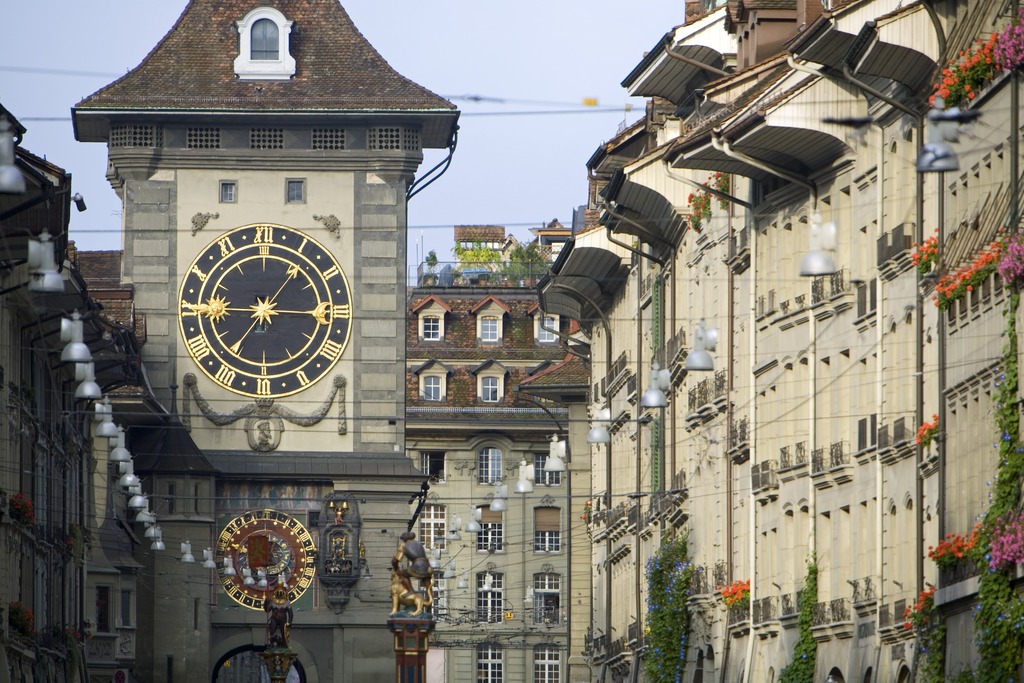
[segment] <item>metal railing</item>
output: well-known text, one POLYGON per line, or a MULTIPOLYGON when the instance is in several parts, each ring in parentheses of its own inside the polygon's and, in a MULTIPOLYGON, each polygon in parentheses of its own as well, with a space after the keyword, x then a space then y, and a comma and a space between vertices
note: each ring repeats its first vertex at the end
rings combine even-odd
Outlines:
POLYGON ((776 463, 773 459, 756 464, 751 467, 751 482, 752 488, 755 492, 763 489, 774 488, 778 488, 778 481, 776 471, 776 463))
POLYGON ((857 604, 870 601, 876 598, 874 590, 873 581, 872 577, 865 577, 863 578, 854 580, 850 582, 853 589, 853 603, 857 604))
POLYGON ((776 611, 777 599, 773 596, 756 599, 753 605, 753 619, 755 624, 759 624, 775 620, 777 617, 777 609, 776 611))
POLYGON ((812 473, 819 473, 824 471, 826 462, 825 459, 825 451, 824 447, 813 448, 811 457, 812 467, 812 473))
POLYGON ((849 464, 849 449, 845 447, 845 442, 841 441, 830 443, 829 450, 829 465, 831 469, 837 468, 849 464))
POLYGON ((802 607, 802 598, 803 590, 794 593, 784 594, 781 598, 780 616, 790 616, 799 614, 802 607))
POLYGON ((424 263, 418 264, 408 279, 420 287, 518 287, 532 286, 548 272, 549 263, 531 263, 504 261, 487 261, 485 262, 438 262, 432 267, 424 263))

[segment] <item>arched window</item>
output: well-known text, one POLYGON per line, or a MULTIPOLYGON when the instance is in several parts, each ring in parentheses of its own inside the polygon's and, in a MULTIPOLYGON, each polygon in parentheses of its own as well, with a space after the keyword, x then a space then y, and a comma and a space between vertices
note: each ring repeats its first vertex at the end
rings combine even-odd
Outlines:
POLYGON ((277 25, 269 19, 260 19, 253 24, 251 31, 251 60, 279 60, 279 31, 277 25))
POLYGON ((249 12, 245 17, 236 23, 239 34, 239 51, 234 63, 234 72, 242 80, 287 80, 294 76, 296 69, 296 63, 290 52, 290 35, 293 22, 289 20, 279 11, 270 7, 258 7, 249 12))

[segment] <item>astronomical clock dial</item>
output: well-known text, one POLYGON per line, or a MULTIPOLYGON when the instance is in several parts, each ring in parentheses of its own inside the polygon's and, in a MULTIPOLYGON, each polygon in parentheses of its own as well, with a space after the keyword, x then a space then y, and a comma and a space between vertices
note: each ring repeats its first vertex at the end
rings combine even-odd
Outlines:
POLYGON ((254 224, 229 231, 203 249, 184 274, 180 290, 178 316, 180 329, 187 351, 205 375, 221 386, 245 396, 275 398, 295 394, 325 376, 340 358, 349 340, 352 315, 351 295, 347 278, 330 252, 315 240, 297 230, 275 224, 254 224))
POLYGON ((245 513, 229 521, 222 530, 218 538, 216 554, 220 565, 225 557, 231 559, 237 576, 225 576, 223 568, 218 569, 220 582, 230 597, 245 607, 262 610, 264 598, 273 590, 282 574, 287 578, 290 600, 295 601, 309 588, 315 576, 316 550, 314 542, 308 530, 295 518, 270 508, 245 513), (265 589, 258 585, 260 568, 266 572, 268 585, 265 589), (245 585, 247 574, 251 576, 254 585, 245 585))

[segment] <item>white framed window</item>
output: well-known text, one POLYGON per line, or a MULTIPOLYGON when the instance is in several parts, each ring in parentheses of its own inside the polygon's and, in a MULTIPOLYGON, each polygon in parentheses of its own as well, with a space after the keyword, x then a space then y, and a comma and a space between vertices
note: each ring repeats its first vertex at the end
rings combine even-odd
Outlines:
MULTIPOLYGON (((476 576, 477 612, 477 622, 492 623, 500 623, 503 618, 504 605, 503 592, 503 573, 479 572, 476 576)), ((485 679, 489 680, 501 680, 499 679, 485 679)))
POLYGON ((441 317, 437 315, 425 315, 421 318, 422 322, 422 338, 426 341, 437 341, 442 339, 441 324, 441 317))
POLYGON ((560 508, 544 506, 534 508, 534 552, 560 552, 561 548, 560 539, 560 508))
POLYGON ((231 180, 221 180, 219 188, 219 199, 220 203, 237 203, 237 181, 231 180))
POLYGON ((550 472, 544 470, 548 457, 549 453, 534 453, 534 462, 535 484, 543 486, 559 486, 561 483, 561 476, 562 472, 550 472))
POLYGON ((240 38, 238 55, 234 61, 234 71, 241 80, 287 80, 294 76, 296 69, 295 59, 290 55, 290 35, 293 23, 277 10, 269 7, 260 7, 251 11, 241 20, 236 23, 240 38))
POLYGON ((477 683, 503 683, 504 679, 503 672, 503 651, 500 645, 496 643, 485 643, 477 646, 477 683))
POLYGON ((432 483, 444 483, 446 475, 446 455, 444 451, 422 451, 420 454, 420 470, 430 478, 432 483))
POLYGON ((535 320, 535 338, 538 343, 554 343, 558 341, 557 335, 553 332, 548 330, 559 330, 559 321, 557 316, 546 315, 544 316, 538 316, 535 320))
MULTIPOLYGON (((480 522, 481 530, 477 535, 477 550, 481 552, 494 553, 503 551, 503 523, 499 522, 480 522)), ((493 513, 500 516, 501 513, 493 513)))
POLYGON ((499 448, 491 447, 484 447, 478 453, 478 483, 485 484, 492 484, 501 480, 502 476, 502 464, 503 456, 502 452, 499 448))
POLYGON ((481 399, 486 402, 498 402, 502 395, 501 378, 496 376, 483 376, 479 378, 480 388, 479 394, 481 399))
POLYGON ((560 590, 560 582, 561 578, 559 574, 550 572, 542 572, 533 575, 533 607, 535 624, 556 625, 561 621, 560 590))
POLYGON ((306 185, 304 179, 292 178, 286 180, 286 203, 305 203, 306 199, 306 185))
POLYGON ((421 395, 423 400, 428 401, 443 401, 445 394, 444 377, 439 375, 429 375, 427 376, 421 376, 421 395))
POLYGON ((479 320, 479 334, 481 342, 490 343, 495 343, 501 340, 501 322, 499 316, 482 316, 479 320))
POLYGON ((422 509, 419 520, 419 540, 427 549, 440 548, 446 548, 446 509, 444 505, 436 504, 426 504, 422 509))
POLYGON ((560 683, 560 655, 557 647, 552 645, 539 645, 534 647, 534 672, 533 683, 560 683))

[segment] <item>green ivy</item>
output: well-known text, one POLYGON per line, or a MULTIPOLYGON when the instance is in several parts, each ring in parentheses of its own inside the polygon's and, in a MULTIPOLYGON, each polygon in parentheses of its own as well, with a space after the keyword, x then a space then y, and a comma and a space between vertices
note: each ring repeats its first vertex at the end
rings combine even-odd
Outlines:
POLYGON ((989 568, 988 557, 991 547, 990 533, 998 520, 1017 510, 1020 502, 1020 482, 1024 477, 1024 448, 1020 443, 1018 405, 1018 381, 1016 320, 1020 294, 1014 291, 1010 296, 1005 314, 1007 343, 1004 348, 1002 372, 996 382, 996 425, 1001 436, 998 445, 1000 460, 991 494, 991 504, 983 519, 980 540, 976 547, 974 558, 979 568, 978 606, 974 620, 979 663, 976 680, 998 682, 1015 680, 1022 661, 1021 649, 1024 644, 1024 605, 1012 587, 1011 568, 996 570, 989 568))
POLYGON ((657 551, 647 562, 648 598, 647 633, 647 649, 644 659, 645 679, 651 683, 672 683, 681 679, 685 668, 690 624, 690 615, 687 604, 695 568, 689 558, 687 534, 674 537, 665 537, 657 551))
POLYGON ((813 683, 816 663, 816 642, 812 634, 813 620, 813 608, 817 601, 817 595, 818 569, 816 565, 816 558, 813 554, 807 566, 807 574, 801 599, 801 608, 798 620, 799 637, 795 647, 792 662, 782 670, 779 679, 779 683, 813 683))

